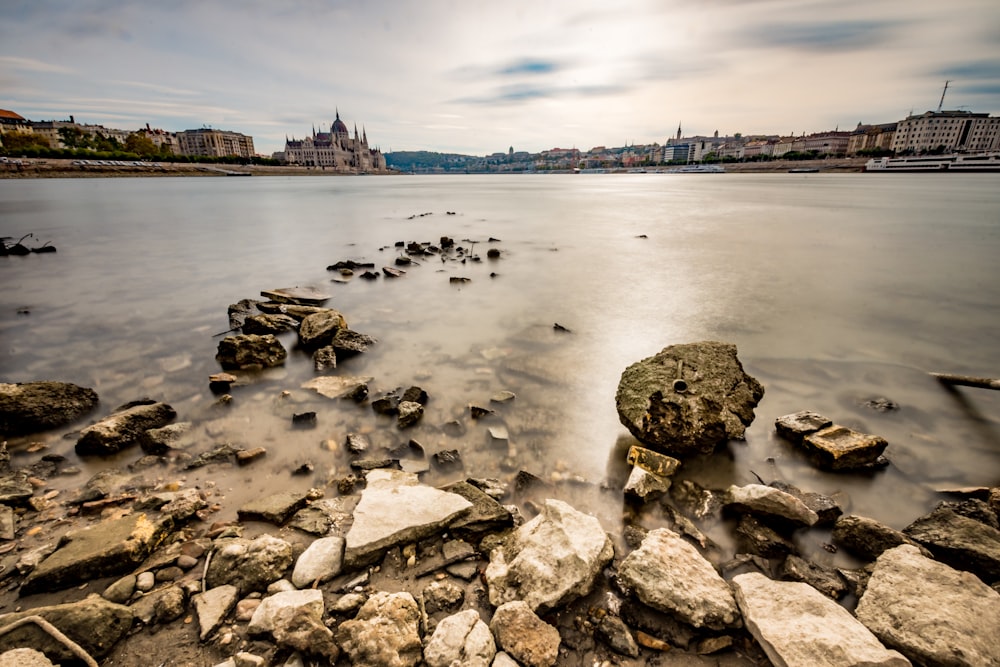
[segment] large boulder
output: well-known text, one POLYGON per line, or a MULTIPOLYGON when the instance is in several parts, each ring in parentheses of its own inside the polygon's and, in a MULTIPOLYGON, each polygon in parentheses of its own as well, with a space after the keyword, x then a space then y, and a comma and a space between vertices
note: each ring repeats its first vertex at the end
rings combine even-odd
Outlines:
POLYGON ((910 662, 896 651, 886 649, 872 633, 843 607, 806 584, 795 582, 776 582, 759 573, 746 573, 733 578, 735 595, 746 626, 774 665, 799 665, 813 667, 840 667, 849 665, 871 667, 909 667, 910 662))
POLYGON ((404 592, 394 593, 378 592, 366 601, 354 619, 341 623, 337 630, 337 642, 350 659, 350 663, 355 667, 413 667, 422 659, 422 646, 419 634, 420 610, 411 594, 404 592))
POLYGON ((740 614, 729 586, 704 557, 678 534, 666 528, 649 531, 638 549, 630 553, 619 566, 619 575, 622 583, 633 591, 643 603, 655 609, 666 612, 696 628, 706 627, 715 630, 740 626, 740 614))
POLYGON ((616 397, 616 405, 621 423, 639 440, 652 448, 677 457, 708 453, 729 439, 741 439, 754 417, 753 410, 764 394, 762 385, 743 370, 735 345, 718 342, 701 342, 669 346, 657 354, 629 366, 622 374, 616 397))
POLYGON ((597 518, 581 513, 562 501, 550 499, 545 501, 540 514, 519 528, 507 543, 494 549, 485 573, 491 603, 496 606, 516 600, 522 600, 533 610, 548 611, 562 606, 590 592, 597 576, 614 556, 613 544, 597 518))
POLYGON ((68 383, 43 381, 17 384, 0 383, 0 435, 7 436, 24 435, 59 427, 70 423, 94 409, 98 402, 98 395, 91 389, 68 383))
MULTIPOLYGON (((72 603, 34 608, 0 616, 0 627, 4 627, 30 616, 41 617, 79 645, 91 656, 100 659, 110 653, 114 645, 128 633, 133 621, 133 614, 129 607, 109 602, 94 594, 85 599, 72 603)), ((57 663, 66 664, 79 659, 66 646, 34 623, 29 623, 0 636, 0 652, 19 647, 29 646, 44 653, 50 659, 57 663)))
POLYGON ((77 454, 84 456, 92 455, 103 456, 113 455, 124 449, 143 442, 147 437, 145 431, 164 427, 175 418, 176 412, 170 405, 160 402, 149 403, 143 402, 137 405, 125 406, 102 420, 80 431, 80 436, 75 447, 77 454))
POLYGON ((261 335, 252 334, 232 336, 219 341, 216 359, 224 369, 232 370, 274 367, 283 364, 287 356, 286 351, 279 340, 272 334, 261 335))
POLYGON ((904 534, 926 547, 938 559, 956 568, 974 573, 988 583, 1000 582, 1000 531, 993 527, 944 508, 920 518, 904 529, 904 534))
POLYGON ((1000 594, 970 573, 958 571, 944 564, 925 557, 914 546, 902 545, 884 552, 877 560, 874 571, 856 609, 856 617, 887 645, 897 649, 917 664, 939 667, 968 667, 1000 664, 1000 594))

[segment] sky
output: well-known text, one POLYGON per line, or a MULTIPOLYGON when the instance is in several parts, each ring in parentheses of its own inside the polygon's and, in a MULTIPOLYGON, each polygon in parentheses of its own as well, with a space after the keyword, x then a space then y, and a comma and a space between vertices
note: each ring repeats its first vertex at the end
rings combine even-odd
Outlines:
POLYGON ((268 155, 283 148, 285 139, 328 130, 338 111, 348 127, 366 130, 370 145, 389 151, 424 150, 480 155, 498 152, 662 143, 682 126, 684 135, 799 134, 891 122, 938 107, 945 81, 950 81, 943 107, 1000 115, 1000 0, 599 0, 360 0, 0 0, 0 107, 34 120, 68 120, 128 130, 149 126, 171 131, 208 127, 251 135, 258 153, 268 155))

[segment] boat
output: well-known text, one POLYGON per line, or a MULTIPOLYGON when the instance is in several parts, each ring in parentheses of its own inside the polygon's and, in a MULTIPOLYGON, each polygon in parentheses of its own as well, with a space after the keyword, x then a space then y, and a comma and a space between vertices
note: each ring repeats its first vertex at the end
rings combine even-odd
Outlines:
POLYGON ((821 170, 817 167, 805 167, 803 168, 793 168, 788 170, 788 173, 817 173, 821 170))
POLYGON ((691 164, 667 170, 667 173, 726 173, 724 168, 718 165, 710 164, 691 164))
POLYGON ((957 154, 874 158, 865 163, 864 172, 1000 172, 1000 152, 976 154, 957 154))

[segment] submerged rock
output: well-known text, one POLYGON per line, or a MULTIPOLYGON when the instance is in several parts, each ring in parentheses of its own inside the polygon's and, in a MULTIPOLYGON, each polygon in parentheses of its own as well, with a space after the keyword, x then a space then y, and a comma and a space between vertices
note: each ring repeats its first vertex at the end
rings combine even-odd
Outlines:
POLYGON ((287 356, 286 351, 279 340, 273 334, 265 335, 240 335, 228 337, 219 342, 216 359, 224 369, 231 370, 274 367, 283 364, 287 356))
POLYGON ((670 346, 653 356, 631 365, 622 374, 616 397, 616 405, 620 420, 637 439, 655 449, 671 455, 681 457, 710 452, 729 439, 741 439, 754 417, 753 410, 764 394, 764 389, 756 379, 746 373, 738 359, 736 345, 717 342, 701 342, 670 346))
POLYGON ((131 406, 117 411, 93 425, 82 430, 75 447, 77 454, 84 456, 92 455, 107 456, 142 442, 146 439, 146 430, 159 429, 170 423, 176 416, 175 410, 167 403, 150 403, 131 406))
POLYGON ((862 433, 840 425, 832 425, 805 436, 801 442, 801 446, 818 467, 833 471, 849 470, 868 467, 875 465, 889 443, 880 436, 862 433))
POLYGON ((0 383, 0 434, 8 436, 25 435, 59 427, 70 423, 94 409, 98 403, 98 395, 94 390, 69 383, 45 381, 15 384, 0 383))
POLYGON ((263 314, 246 318, 242 326, 242 333, 261 335, 272 334, 276 335, 288 331, 298 329, 299 321, 285 314, 263 314))

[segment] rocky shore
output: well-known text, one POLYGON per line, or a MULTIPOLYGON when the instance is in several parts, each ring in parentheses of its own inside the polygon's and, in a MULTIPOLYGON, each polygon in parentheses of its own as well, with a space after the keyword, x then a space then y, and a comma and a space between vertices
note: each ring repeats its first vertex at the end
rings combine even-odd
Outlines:
MULTIPOLYGON (((626 456, 629 475, 623 483, 539 476, 515 467, 502 477, 465 476, 459 448, 429 449, 404 434, 425 419, 430 397, 419 385, 374 393, 372 378, 341 374, 348 361, 381 345, 374 337, 349 328, 350 315, 325 306, 328 295, 315 288, 270 289, 229 307, 231 334, 217 344, 219 372, 206 379, 216 397, 211 410, 222 410, 265 369, 282 365, 292 356, 308 358, 316 371, 308 390, 388 420, 406 444, 388 446, 360 431, 323 446, 352 472, 303 492, 276 484, 270 493, 239 503, 235 521, 218 521, 228 499, 211 481, 191 487, 177 481, 193 471, 257 470, 267 462, 268 447, 197 440, 191 422, 206 418, 145 396, 106 412, 93 389, 56 381, 0 385, 0 429, 7 441, 0 450, 0 665, 94 664, 109 665, 499 665, 992 665, 1000 663, 1000 488, 953 489, 951 500, 899 531, 864 516, 844 514, 845 498, 827 496, 775 479, 721 489, 704 488, 677 476, 691 457, 711 457, 743 436, 766 389, 743 369, 734 344, 706 341, 673 345, 624 369, 614 399, 622 424, 635 439, 626 456), (575 508, 571 490, 583 485, 624 505, 621 527, 575 508), (81 473, 80 463, 131 457, 127 466, 106 466, 69 494, 49 489, 50 481, 81 473), (37 433, 60 433, 73 441, 78 462, 30 444, 37 433), (826 557, 842 549, 854 555, 857 568, 831 567, 826 557), (435 486, 426 481, 439 471, 457 471, 456 480, 435 486), (817 554, 806 545, 831 531, 817 554), (298 342, 288 350, 278 337, 291 333, 298 342)), ((778 418, 774 430, 823 470, 861 476, 891 464, 892 444, 807 410, 778 418)), ((391 267, 343 260, 327 267, 338 280, 397 280, 427 257, 458 263, 480 260, 474 249, 443 236, 438 243, 398 242, 391 267)), ((485 423, 498 456, 514 461, 502 416, 519 399, 506 390, 438 428, 459 438, 474 424, 485 423)), ((288 410, 287 431, 313 428, 317 412, 288 410)), ((291 475, 312 475, 312 463, 305 463, 291 475)), ((489 256, 500 261, 503 251, 494 243, 489 256)))

